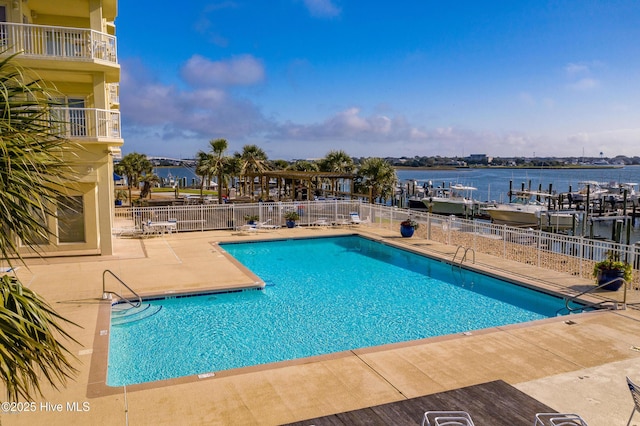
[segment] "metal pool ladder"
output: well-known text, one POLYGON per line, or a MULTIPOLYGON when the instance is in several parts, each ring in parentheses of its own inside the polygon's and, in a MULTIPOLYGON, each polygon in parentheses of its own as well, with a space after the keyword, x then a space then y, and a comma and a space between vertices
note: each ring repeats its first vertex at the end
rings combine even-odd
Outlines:
POLYGON ((141 297, 121 279, 114 273, 111 270, 107 269, 103 273, 102 299, 109 299, 108 295, 116 295, 120 299, 126 302, 135 308, 141 307, 142 301, 141 297), (106 277, 107 273, 113 277, 123 286, 131 293, 134 295, 136 300, 132 301, 118 293, 116 291, 106 290, 106 277))
POLYGON ((473 256, 472 261, 475 265, 475 251, 473 248, 469 247, 465 247, 461 245, 458 245, 458 246, 452 260, 452 267, 456 265, 460 267, 461 267, 462 263, 466 260, 468 251, 471 251, 473 256), (456 259, 461 249, 463 249, 464 250, 462 256, 459 261, 459 262, 456 263, 456 259))

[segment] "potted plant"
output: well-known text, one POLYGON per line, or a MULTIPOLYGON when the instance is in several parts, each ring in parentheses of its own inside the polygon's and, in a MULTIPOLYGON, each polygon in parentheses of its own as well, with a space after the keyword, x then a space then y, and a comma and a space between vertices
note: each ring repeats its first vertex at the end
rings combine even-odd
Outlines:
POLYGON ((120 206, 123 204, 123 201, 126 201, 128 197, 126 191, 121 189, 121 190, 116 191, 115 196, 115 205, 120 206))
POLYGON ((254 215, 248 214, 244 216, 244 219, 248 222, 246 223, 252 225, 256 223, 255 222, 259 220, 259 216, 258 215, 254 215))
POLYGON ((286 219, 286 224, 288 228, 292 228, 295 227, 295 222, 300 219, 300 215, 295 211, 289 211, 284 214, 285 221, 286 219))
POLYGON ((415 229, 419 228, 419 223, 411 218, 407 218, 407 219, 401 222, 400 225, 400 230, 402 237, 406 238, 411 237, 414 233, 415 229))
POLYGON ((632 278, 632 268, 630 264, 624 261, 620 260, 620 254, 613 252, 609 252, 604 260, 598 262, 594 265, 593 274, 598 285, 609 284, 602 286, 602 289, 616 291, 623 285, 625 281, 630 281, 632 278))

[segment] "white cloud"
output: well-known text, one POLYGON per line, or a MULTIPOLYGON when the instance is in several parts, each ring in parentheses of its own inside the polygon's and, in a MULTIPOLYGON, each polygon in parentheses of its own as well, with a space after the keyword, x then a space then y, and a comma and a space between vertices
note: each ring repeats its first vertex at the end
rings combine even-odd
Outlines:
POLYGON ((593 149, 595 148, 600 151, 607 152, 611 155, 623 154, 630 155, 637 155, 637 141, 640 140, 640 128, 627 128, 623 129, 615 129, 597 132, 584 132, 575 134, 568 137, 568 142, 573 143, 587 144, 593 149))
POLYGON ((341 15, 341 9, 333 4, 331 0, 304 0, 304 4, 309 11, 312 16, 317 17, 323 17, 332 18, 341 15))
POLYGON ((578 80, 568 85, 568 87, 573 90, 580 91, 586 91, 591 90, 597 88, 600 84, 598 80, 589 77, 585 77, 578 80))
POLYGON ((225 61, 212 61, 200 55, 193 55, 181 69, 181 74, 184 80, 195 87, 242 85, 250 85, 262 82, 264 78, 264 68, 262 62, 250 55, 245 55, 237 56, 225 61))
POLYGON ((272 138, 307 140, 364 140, 372 142, 409 140, 426 133, 413 128, 403 117, 390 118, 386 115, 376 114, 369 116, 362 116, 360 108, 352 107, 335 114, 322 122, 304 125, 288 122, 278 126, 277 131, 268 136, 272 138))
POLYGON ((564 70, 567 77, 570 81, 567 86, 569 89, 577 91, 585 91, 592 90, 600 86, 600 81, 593 76, 595 70, 602 68, 604 65, 598 61, 593 61, 589 63, 570 63, 565 66, 564 70))
POLYGON ((572 75, 588 73, 590 72, 590 68, 585 64, 582 64, 570 63, 565 66, 565 71, 568 75, 572 75))
MULTIPOLYGON (((157 141, 175 139, 181 140, 188 139, 209 140, 213 137, 240 138, 267 130, 273 126, 256 105, 245 99, 232 97, 222 89, 213 87, 190 90, 182 90, 176 85, 161 84, 144 68, 132 63, 124 63, 121 81, 121 104, 123 115, 124 138, 128 137, 127 132, 135 135, 149 133, 153 135, 149 140, 138 140, 138 143, 150 145, 142 151, 153 155, 163 149, 157 141)), ((195 148, 189 155, 194 155, 199 148, 195 148)))
MULTIPOLYGON (((592 150, 637 156, 637 142, 640 138, 640 129, 635 128, 597 133, 579 133, 577 129, 572 137, 565 133, 534 135, 516 131, 494 132, 483 132, 444 122, 438 125, 412 122, 402 115, 394 115, 390 107, 373 108, 368 115, 357 107, 346 108, 308 123, 278 122, 252 101, 241 97, 221 86, 182 87, 180 83, 170 84, 159 82, 156 76, 135 62, 124 62, 122 66, 121 99, 125 152, 137 151, 152 155, 165 155, 175 157, 193 157, 198 150, 206 149, 208 140, 219 137, 227 138, 230 143, 230 151, 239 150, 244 143, 256 143, 267 151, 270 158, 302 158, 324 156, 330 149, 344 149, 353 156, 462 155, 461 147, 473 147, 473 151, 503 156, 514 155, 531 155, 533 145, 538 153, 546 151, 555 155, 571 155, 585 147, 592 150)), ((539 100, 538 105, 553 101, 539 100)))

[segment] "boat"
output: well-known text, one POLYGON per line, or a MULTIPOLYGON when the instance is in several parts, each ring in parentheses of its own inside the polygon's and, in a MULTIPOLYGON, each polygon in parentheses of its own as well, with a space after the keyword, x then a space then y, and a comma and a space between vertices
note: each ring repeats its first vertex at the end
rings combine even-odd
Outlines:
POLYGON ((578 191, 574 192, 569 192, 567 195, 570 204, 575 203, 582 203, 587 201, 587 198, 591 202, 600 199, 602 195, 608 192, 608 190, 602 187, 600 182, 594 181, 581 181, 579 183, 580 187, 578 191))
POLYGON ((484 208, 493 223, 519 227, 523 227, 540 228, 544 230, 554 230, 554 231, 570 229, 575 226, 576 214, 574 210, 557 210, 549 209, 547 205, 544 201, 556 196, 547 192, 531 191, 519 191, 514 193, 511 202, 507 203, 501 203, 484 208))
POLYGON ((499 203, 495 205, 484 208, 484 210, 490 217, 493 223, 519 227, 539 227, 539 220, 542 213, 547 211, 547 207, 537 202, 524 202, 514 201, 507 203, 499 203))
POLYGON ((479 202, 474 200, 472 196, 473 191, 478 190, 475 187, 458 184, 454 184, 446 188, 441 187, 435 188, 430 188, 429 194, 421 200, 423 203, 432 214, 453 215, 467 217, 475 216, 479 211, 479 202))
POLYGON ((637 183, 623 182, 609 182, 600 185, 606 191, 601 196, 603 201, 610 204, 612 209, 616 208, 616 205, 622 205, 625 201, 630 203, 637 201, 638 197, 637 189, 638 185, 637 183))

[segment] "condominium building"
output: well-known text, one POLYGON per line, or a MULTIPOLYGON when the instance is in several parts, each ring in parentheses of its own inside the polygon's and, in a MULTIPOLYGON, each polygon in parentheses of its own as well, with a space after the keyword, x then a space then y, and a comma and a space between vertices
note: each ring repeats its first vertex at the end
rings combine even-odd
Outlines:
POLYGON ((60 117, 69 124, 65 126, 67 139, 78 144, 75 162, 79 179, 73 186, 75 192, 69 197, 71 206, 58 206, 58 217, 49 219, 48 225, 52 234, 48 241, 43 242, 42 248, 44 255, 113 254, 111 234, 114 204, 113 158, 120 158, 122 141, 119 105, 119 90, 120 68, 118 61, 114 22, 117 15, 117 0, 0 0, 0 51, 3 56, 19 53, 14 60, 36 74, 41 80, 54 85, 65 106, 60 108, 60 117))

